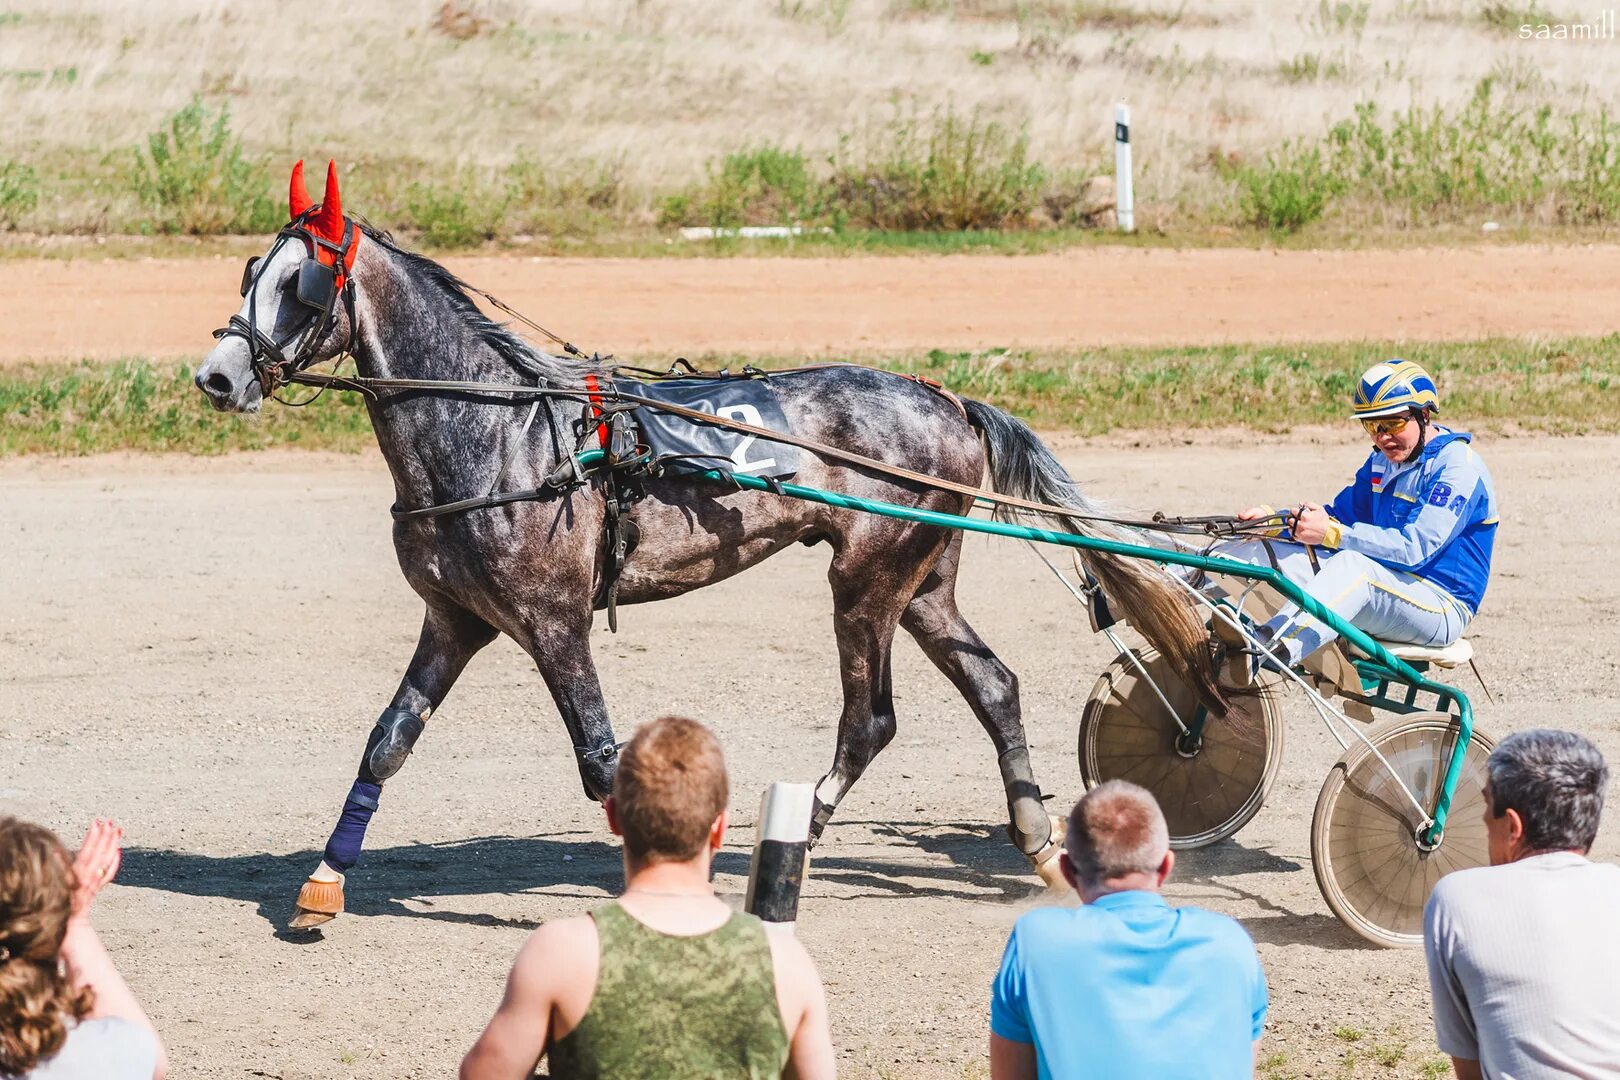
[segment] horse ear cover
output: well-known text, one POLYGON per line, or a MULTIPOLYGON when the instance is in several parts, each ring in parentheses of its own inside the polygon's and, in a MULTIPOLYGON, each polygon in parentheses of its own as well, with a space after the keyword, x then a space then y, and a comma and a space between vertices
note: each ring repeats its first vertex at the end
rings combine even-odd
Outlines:
MULTIPOLYGON (((294 220, 315 206, 317 211, 306 221, 306 226, 313 234, 334 245, 340 245, 343 241, 346 225, 342 211, 339 187, 334 161, 329 160, 325 190, 322 202, 317 206, 310 197, 304 179, 303 160, 298 160, 292 171, 289 188, 289 220, 294 220)), ((344 261, 344 271, 351 269, 359 247, 357 234, 344 261)))
POLYGON ((303 160, 299 160, 292 169, 289 190, 289 220, 295 220, 315 204, 308 193, 303 174, 304 166, 303 160))
POLYGON ((334 244, 339 244, 343 241, 344 225, 337 176, 334 161, 329 161, 325 190, 321 204, 309 223, 311 230, 324 239, 334 244))

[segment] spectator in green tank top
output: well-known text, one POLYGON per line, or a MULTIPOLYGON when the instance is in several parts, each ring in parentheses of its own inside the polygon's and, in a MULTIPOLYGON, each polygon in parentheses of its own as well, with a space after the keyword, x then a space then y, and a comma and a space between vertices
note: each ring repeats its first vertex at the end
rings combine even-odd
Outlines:
POLYGON ((611 1080, 793 1077, 810 1080, 833 1077, 834 1061, 823 988, 811 958, 789 931, 767 930, 756 917, 733 911, 715 895, 709 881, 711 857, 721 846, 727 823, 728 784, 720 744, 702 724, 668 716, 642 727, 624 750, 606 809, 610 829, 624 839, 625 890, 618 899, 585 915, 548 923, 534 932, 517 956, 498 1010, 461 1065, 461 1080, 519 1080, 530 1077, 545 1054, 551 1076, 611 1080))

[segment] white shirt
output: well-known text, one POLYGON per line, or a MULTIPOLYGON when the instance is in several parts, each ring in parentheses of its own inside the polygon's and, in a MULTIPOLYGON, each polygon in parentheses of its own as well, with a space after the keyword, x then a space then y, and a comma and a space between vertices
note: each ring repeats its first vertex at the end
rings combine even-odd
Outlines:
POLYGON ((1487 1080, 1528 1080, 1545 1077, 1620 1078, 1620 866, 1594 862, 1568 851, 1531 856, 1506 865, 1459 870, 1440 879, 1425 907, 1425 942, 1438 1046, 1450 1056, 1479 1061, 1487 1080))

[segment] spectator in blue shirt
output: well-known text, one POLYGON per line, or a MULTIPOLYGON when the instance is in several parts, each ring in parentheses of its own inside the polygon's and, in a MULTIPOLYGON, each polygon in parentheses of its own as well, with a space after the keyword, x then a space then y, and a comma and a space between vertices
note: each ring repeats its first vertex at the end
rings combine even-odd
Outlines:
POLYGON ((1165 819, 1151 793, 1136 785, 1116 780, 1098 786, 1079 800, 1070 817, 1061 870, 1082 901, 1080 907, 1042 907, 1021 916, 1013 929, 991 992, 991 1080, 1106 1078, 1112 1080, 1250 1077, 1267 1007, 1264 978, 1252 940, 1233 918, 1192 907, 1172 908, 1159 893, 1174 864, 1165 819))

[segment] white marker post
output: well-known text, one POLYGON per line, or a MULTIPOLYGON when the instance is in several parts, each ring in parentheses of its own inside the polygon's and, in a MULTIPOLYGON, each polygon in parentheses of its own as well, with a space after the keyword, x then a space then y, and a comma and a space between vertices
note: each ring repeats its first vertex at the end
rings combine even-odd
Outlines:
POLYGON ((756 845, 751 859, 745 910, 768 924, 784 925, 790 929, 795 921, 800 892, 808 864, 808 843, 815 789, 810 784, 775 782, 766 791, 761 804, 756 845))
POLYGON ((1130 122, 1128 106, 1123 102, 1116 104, 1115 125, 1116 201, 1116 217, 1119 230, 1126 232, 1134 232, 1134 201, 1132 183, 1132 168, 1129 126, 1130 122))

